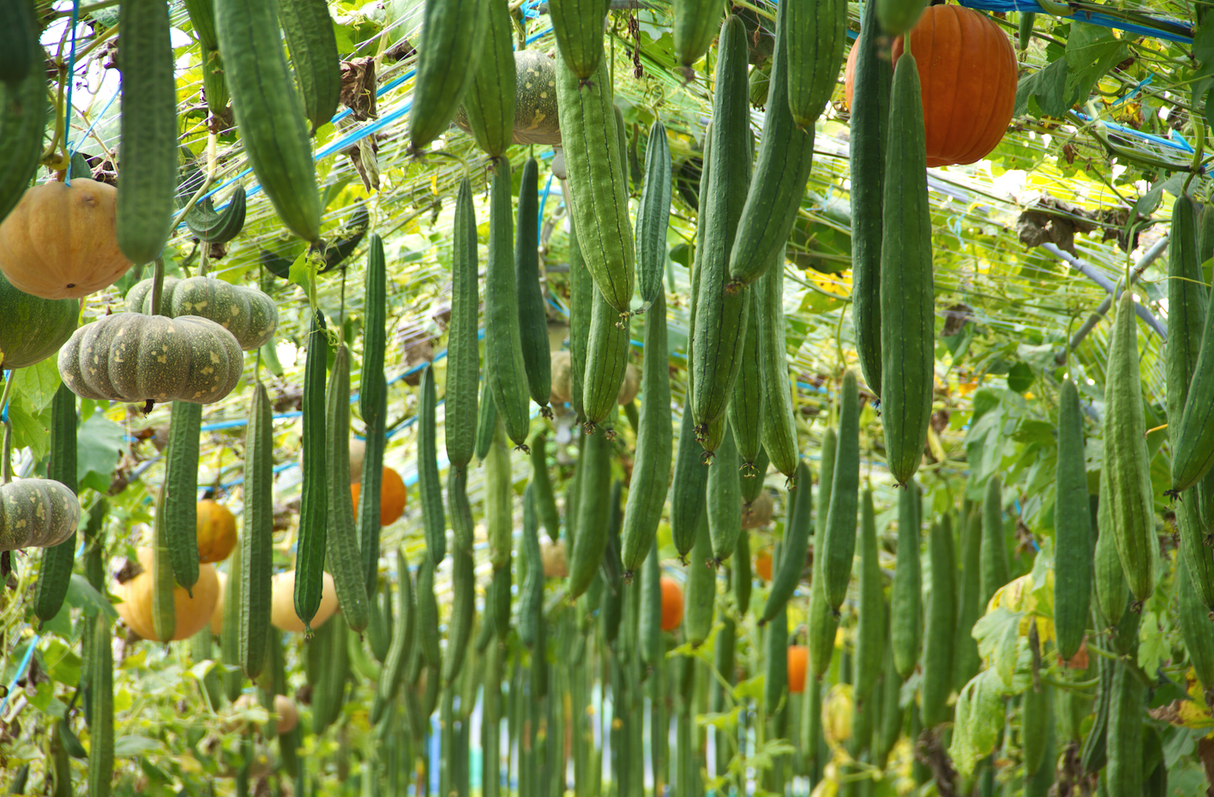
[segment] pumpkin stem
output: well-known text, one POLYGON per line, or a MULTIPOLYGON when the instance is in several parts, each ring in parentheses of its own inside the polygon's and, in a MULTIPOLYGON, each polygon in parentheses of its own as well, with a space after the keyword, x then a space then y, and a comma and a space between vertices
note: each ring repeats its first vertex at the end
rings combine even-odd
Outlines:
POLYGON ((161 310, 160 306, 162 297, 164 274, 164 266, 162 258, 156 258, 154 265, 154 272, 152 292, 151 315, 161 315, 161 310))

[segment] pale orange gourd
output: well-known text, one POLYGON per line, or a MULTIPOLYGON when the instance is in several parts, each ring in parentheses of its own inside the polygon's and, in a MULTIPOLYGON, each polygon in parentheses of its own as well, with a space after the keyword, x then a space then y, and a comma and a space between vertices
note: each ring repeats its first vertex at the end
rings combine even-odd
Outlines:
POLYGON ((15 287, 26 293, 46 299, 80 298, 110 286, 125 274, 132 264, 119 249, 116 238, 116 188, 103 183, 79 177, 68 186, 59 182, 48 182, 27 189, 18 204, 0 225, 0 270, 15 287))
MULTIPOLYGON (((280 630, 299 633, 305 630, 304 624, 295 612, 294 601, 295 570, 274 575, 272 582, 271 623, 280 630)), ((310 624, 313 631, 322 625, 338 610, 338 602, 334 583, 332 577, 328 572, 323 572, 322 595, 320 605, 310 624)))
MULTIPOLYGON (((988 15, 957 5, 934 5, 927 8, 911 33, 911 47, 918 67, 924 110, 927 163, 929 167, 973 163, 988 155, 1001 141, 1012 118, 1018 79, 1018 68, 1014 49, 1006 33, 988 15)), ((845 98, 849 109, 852 101, 854 71, 857 48, 852 47, 845 73, 845 98)), ((903 51, 903 39, 899 36, 892 44, 892 58, 895 63, 903 51)))

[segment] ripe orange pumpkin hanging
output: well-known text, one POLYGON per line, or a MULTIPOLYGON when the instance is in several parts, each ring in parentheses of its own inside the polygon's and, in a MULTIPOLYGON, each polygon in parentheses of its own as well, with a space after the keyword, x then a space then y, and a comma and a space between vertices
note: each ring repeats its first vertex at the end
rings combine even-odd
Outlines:
POLYGON ((116 236, 116 189, 106 184, 82 178, 71 181, 71 185, 52 181, 27 189, 16 207, 0 224, 0 269, 14 286, 23 292, 46 299, 80 298, 110 286, 125 274, 132 264, 118 248, 116 236))
MULTIPOLYGON (((988 155, 1000 142, 1012 118, 1018 79, 1015 51, 1007 35, 991 18, 974 10, 954 5, 934 5, 928 7, 911 33, 912 49, 918 66, 924 110, 927 163, 929 167, 973 163, 988 155)), ((845 75, 846 102, 850 109, 857 49, 853 47, 848 58, 845 75)), ((892 56, 895 63, 903 51, 903 39, 899 36, 892 45, 892 56)))

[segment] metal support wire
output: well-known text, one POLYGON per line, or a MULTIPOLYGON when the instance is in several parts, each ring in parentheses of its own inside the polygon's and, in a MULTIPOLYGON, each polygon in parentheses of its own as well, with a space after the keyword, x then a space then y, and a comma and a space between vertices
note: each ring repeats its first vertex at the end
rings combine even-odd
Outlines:
MULTIPOLYGON (((1052 243, 1045 243, 1040 246, 1057 258, 1067 263, 1074 269, 1090 279, 1102 288, 1109 294, 1076 332, 1069 343, 1070 350, 1075 350, 1084 339, 1108 312, 1111 307, 1117 285, 1093 266, 1062 250, 1052 243)), ((1135 265, 1131 275, 1131 284, 1137 281, 1143 271, 1163 254, 1168 245, 1168 236, 1164 235, 1152 246, 1135 265)), ((1136 313, 1165 343, 1167 339, 1167 328, 1140 302, 1135 302, 1136 313)), ((1055 355, 1055 361, 1061 365, 1066 359, 1066 350, 1055 355)))

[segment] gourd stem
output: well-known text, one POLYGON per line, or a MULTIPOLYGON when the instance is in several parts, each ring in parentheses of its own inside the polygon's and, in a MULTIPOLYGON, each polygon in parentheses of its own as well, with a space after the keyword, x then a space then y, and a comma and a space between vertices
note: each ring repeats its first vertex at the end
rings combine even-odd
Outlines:
POLYGON ((152 294, 151 315, 160 315, 160 307, 162 295, 164 274, 164 266, 162 258, 157 258, 155 261, 152 294))
POLYGON ((344 309, 346 294, 346 287, 347 269, 343 268, 341 271, 340 308, 338 319, 338 325, 339 329, 344 329, 344 309))
POLYGON ((3 484, 9 484, 13 478, 11 459, 11 442, 12 425, 11 420, 6 419, 4 423, 3 448, 3 484))
POLYGON ((12 479, 11 454, 11 438, 12 424, 8 410, 8 406, 13 380, 13 371, 8 371, 8 377, 5 381, 3 391, 0 395, 0 411, 3 415, 4 429, 2 453, 3 459, 3 483, 8 484, 12 479))
POLYGON ((200 267, 199 276, 206 276, 208 272, 210 248, 211 248, 211 243, 203 242, 200 249, 200 267))

